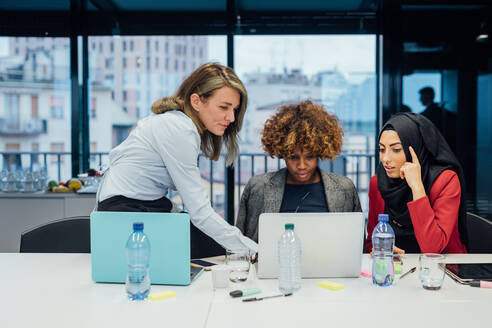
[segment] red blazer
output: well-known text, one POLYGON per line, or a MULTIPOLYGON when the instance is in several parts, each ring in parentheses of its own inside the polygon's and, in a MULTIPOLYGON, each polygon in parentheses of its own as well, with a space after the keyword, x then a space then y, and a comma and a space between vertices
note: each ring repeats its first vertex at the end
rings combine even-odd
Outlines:
MULTIPOLYGON (((410 201, 407 204, 414 229, 416 238, 422 253, 467 253, 466 249, 460 239, 460 234, 458 230, 458 216, 461 194, 461 189, 459 180, 457 174, 451 170, 445 170, 438 176, 430 190, 429 194, 416 200, 410 201)), ((372 249, 372 233, 374 228, 378 222, 378 214, 384 213, 385 203, 377 187, 377 177, 376 175, 371 178, 369 189, 369 213, 367 230, 368 234, 366 241, 366 249, 369 253, 372 249)), ((398 240, 395 244, 398 248, 398 240)))

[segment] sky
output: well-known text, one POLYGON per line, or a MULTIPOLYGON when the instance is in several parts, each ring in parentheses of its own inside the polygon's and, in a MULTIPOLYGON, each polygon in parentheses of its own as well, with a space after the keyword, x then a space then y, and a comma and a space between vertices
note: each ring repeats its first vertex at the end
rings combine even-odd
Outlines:
MULTIPOLYGON (((300 69, 307 75, 312 75, 320 71, 336 69, 344 73, 357 72, 366 72, 375 73, 375 35, 290 35, 286 36, 270 35, 235 36, 235 70, 241 77, 244 73, 257 72, 274 72, 279 73, 284 71, 284 66, 287 70, 300 69)), ((210 36, 208 46, 209 60, 217 61, 226 65, 226 36, 210 36)))

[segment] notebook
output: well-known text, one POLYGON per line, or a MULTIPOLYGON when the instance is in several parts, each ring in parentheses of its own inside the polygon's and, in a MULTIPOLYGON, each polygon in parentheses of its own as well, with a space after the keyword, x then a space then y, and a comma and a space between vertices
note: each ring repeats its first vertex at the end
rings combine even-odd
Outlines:
POLYGON ((257 277, 262 278, 278 278, 278 264, 277 243, 285 229, 285 223, 293 223, 295 227, 294 231, 300 237, 302 248, 302 258, 301 273, 303 278, 359 277, 361 272, 365 219, 363 213, 265 213, 260 215, 258 236, 259 248, 257 277))
POLYGON ((133 231, 133 222, 144 222, 144 232, 148 237, 151 245, 150 268, 150 279, 152 284, 179 285, 188 285, 191 281, 191 274, 198 276, 200 272, 190 271, 190 219, 188 214, 176 213, 123 212, 93 212, 90 217, 91 240, 92 276, 94 282, 125 283, 127 269, 126 258, 126 242, 129 236, 133 231))

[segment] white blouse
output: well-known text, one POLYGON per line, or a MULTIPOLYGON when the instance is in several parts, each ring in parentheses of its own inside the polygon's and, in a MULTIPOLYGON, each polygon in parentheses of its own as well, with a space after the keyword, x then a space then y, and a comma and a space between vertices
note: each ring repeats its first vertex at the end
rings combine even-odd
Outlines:
POLYGON ((202 183, 198 163, 198 157, 200 149, 200 136, 194 123, 187 115, 180 111, 171 111, 161 114, 148 116, 138 122, 136 127, 130 134, 127 139, 111 151, 109 155, 110 164, 99 192, 98 201, 102 201, 113 196, 121 195, 130 198, 142 200, 155 200, 167 195, 168 189, 177 190, 181 197, 194 225, 215 240, 225 248, 234 250, 247 248, 255 253, 259 250, 257 243, 242 235, 239 229, 230 225, 212 209, 206 188, 202 183))

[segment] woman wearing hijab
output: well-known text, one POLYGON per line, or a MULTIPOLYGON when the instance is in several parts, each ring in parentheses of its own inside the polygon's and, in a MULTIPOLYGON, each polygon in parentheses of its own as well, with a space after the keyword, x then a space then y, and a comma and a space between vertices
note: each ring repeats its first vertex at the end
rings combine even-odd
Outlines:
POLYGON ((461 166, 437 128, 425 117, 412 113, 399 113, 392 117, 384 126, 379 136, 379 153, 381 162, 370 182, 369 193, 369 215, 367 231, 366 250, 372 251, 372 232, 378 221, 378 214, 385 213, 390 216, 390 224, 395 232, 395 250, 399 252, 418 253, 466 253, 466 240, 464 204, 461 191, 464 185, 463 174, 461 166))

